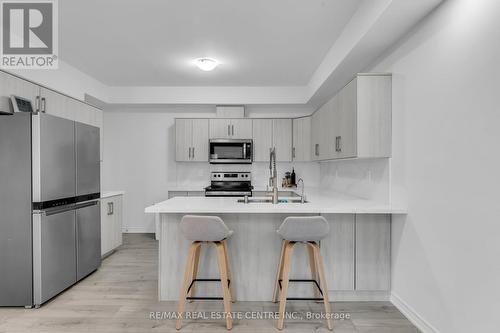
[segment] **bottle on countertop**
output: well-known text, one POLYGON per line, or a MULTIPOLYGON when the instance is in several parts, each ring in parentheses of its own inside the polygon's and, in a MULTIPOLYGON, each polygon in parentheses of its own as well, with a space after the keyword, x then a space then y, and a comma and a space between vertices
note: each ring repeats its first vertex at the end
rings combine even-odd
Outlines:
POLYGON ((293 167, 292 171, 290 179, 291 177, 291 184, 292 186, 296 186, 296 175, 294 169, 293 167))

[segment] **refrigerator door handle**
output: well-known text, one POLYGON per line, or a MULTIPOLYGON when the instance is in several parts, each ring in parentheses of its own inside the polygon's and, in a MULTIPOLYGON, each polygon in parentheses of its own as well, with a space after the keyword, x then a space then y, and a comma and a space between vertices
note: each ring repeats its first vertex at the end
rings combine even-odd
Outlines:
POLYGON ((43 211, 41 212, 46 216, 50 216, 73 210, 77 209, 75 205, 70 205, 72 206, 65 206, 61 208, 57 208, 43 211))
POLYGON ((97 205, 98 201, 93 201, 89 202, 86 202, 81 204, 77 204, 74 208, 75 210, 77 209, 81 209, 83 208, 92 206, 97 205))

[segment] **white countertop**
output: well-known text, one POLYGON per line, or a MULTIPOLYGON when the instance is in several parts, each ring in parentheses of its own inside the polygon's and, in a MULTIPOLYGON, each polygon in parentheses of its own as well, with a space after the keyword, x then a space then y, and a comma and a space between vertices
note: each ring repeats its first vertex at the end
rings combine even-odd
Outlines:
POLYGON ((120 195, 124 195, 125 193, 125 191, 105 191, 101 192, 101 199, 111 197, 120 195))
POLYGON ((406 207, 394 207, 390 204, 377 202, 345 195, 333 192, 311 191, 306 191, 306 198, 309 203, 281 203, 275 205, 271 203, 238 203, 237 200, 242 198, 232 197, 177 197, 167 200, 146 208, 145 213, 253 213, 320 213, 381 214, 406 214, 406 207))

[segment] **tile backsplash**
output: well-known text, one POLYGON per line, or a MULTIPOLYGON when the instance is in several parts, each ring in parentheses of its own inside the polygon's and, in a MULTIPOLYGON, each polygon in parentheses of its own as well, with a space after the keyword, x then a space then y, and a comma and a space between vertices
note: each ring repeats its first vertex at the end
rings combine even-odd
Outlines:
POLYGON ((319 162, 321 187, 330 190, 362 198, 374 200, 381 202, 389 202, 390 198, 390 159, 385 158, 383 159, 352 159, 328 161, 319 162))
MULTIPOLYGON (((210 173, 213 171, 244 171, 252 172, 252 183, 255 188, 263 188, 268 184, 269 172, 269 163, 265 162, 257 162, 247 165, 232 165, 216 164, 185 162, 179 162, 175 164, 176 172, 170 174, 168 181, 170 186, 192 188, 198 188, 202 189, 210 183, 210 173)), ((318 163, 306 162, 277 162, 278 179, 278 183, 281 183, 281 179, 287 171, 292 171, 292 168, 295 168, 297 178, 303 178, 307 187, 318 187, 319 181, 320 167, 318 163)))
MULTIPOLYGON (((362 198, 384 202, 390 202, 390 159, 349 159, 345 160, 339 160, 316 162, 277 162, 279 184, 286 171, 290 171, 294 168, 298 178, 303 178, 306 188, 320 188, 327 191, 334 191, 362 198)), ((177 162, 171 167, 176 171, 169 173, 168 185, 172 187, 201 190, 210 183, 210 172, 215 171, 247 171, 252 172, 252 184, 257 188, 264 188, 268 184, 269 172, 269 164, 265 162, 256 162, 250 165, 232 165, 185 162, 177 162)))

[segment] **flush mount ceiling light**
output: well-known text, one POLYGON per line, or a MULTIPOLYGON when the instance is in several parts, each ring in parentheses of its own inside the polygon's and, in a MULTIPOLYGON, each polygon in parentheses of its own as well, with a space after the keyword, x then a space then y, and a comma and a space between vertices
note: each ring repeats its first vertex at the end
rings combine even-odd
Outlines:
POLYGON ((219 64, 217 60, 210 58, 197 58, 199 59, 195 59, 195 65, 200 69, 204 71, 211 71, 217 67, 218 65, 219 64))

